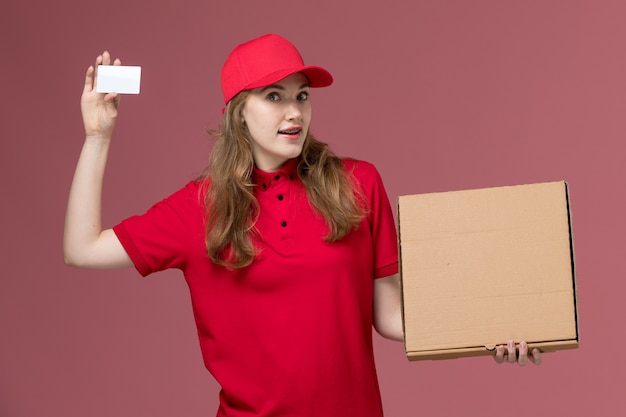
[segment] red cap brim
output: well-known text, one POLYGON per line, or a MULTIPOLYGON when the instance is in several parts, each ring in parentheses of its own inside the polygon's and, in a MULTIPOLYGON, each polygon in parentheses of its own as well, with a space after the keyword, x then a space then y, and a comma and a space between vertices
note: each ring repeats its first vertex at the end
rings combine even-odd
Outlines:
POLYGON ((317 66, 302 66, 302 67, 283 69, 270 74, 248 85, 244 89, 246 90, 263 87, 273 84, 291 75, 301 72, 306 76, 309 82, 309 86, 313 88, 317 88, 329 86, 333 83, 333 77, 328 71, 321 67, 317 66))

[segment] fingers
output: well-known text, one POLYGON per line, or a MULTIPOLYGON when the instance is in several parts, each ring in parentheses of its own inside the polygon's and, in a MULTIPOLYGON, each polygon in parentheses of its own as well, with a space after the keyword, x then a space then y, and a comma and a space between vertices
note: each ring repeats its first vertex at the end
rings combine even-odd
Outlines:
POLYGON ((107 54, 106 50, 105 53, 102 54, 97 56, 94 67, 95 69, 95 75, 94 75, 97 79, 97 76, 98 66, 103 65, 104 57, 105 54, 107 54))
POLYGON ((494 360, 499 364, 503 363, 505 359, 505 349, 503 345, 498 345, 496 348, 496 355, 494 356, 494 360))
POLYGON ((97 56, 95 63, 94 80, 93 85, 93 89, 95 90, 97 86, 97 81, 98 67, 101 65, 108 65, 110 60, 110 56, 108 52, 104 50, 103 54, 97 56))
POLYGON ((536 365, 541 365, 542 361, 542 356, 541 352, 538 348, 534 348, 531 353, 530 360, 532 362, 536 365))
POLYGON ((95 61, 95 65, 89 66, 87 70, 85 79, 84 92, 90 92, 96 89, 96 85, 98 66, 102 64, 104 59, 103 54, 97 57, 95 61))
POLYGON ((517 361, 520 366, 524 366, 527 364, 528 360, 528 347, 526 343, 527 342, 521 342, 519 345, 519 353, 517 361))
POLYGON ((533 348, 530 355, 528 352, 528 345, 525 341, 520 342, 519 347, 516 347, 515 341, 510 340, 506 346, 502 345, 496 346, 496 352, 494 359, 498 364, 505 363, 517 363, 521 366, 525 366, 530 361, 536 365, 540 365, 542 361, 541 352, 539 348, 533 348))
POLYGON ((98 65, 114 65, 118 66, 121 65, 121 61, 118 57, 112 62, 111 56, 109 52, 105 50, 97 59, 97 63, 99 58, 101 57, 101 61, 98 65))
MULTIPOLYGON (((98 66, 103 65, 111 65, 111 56, 109 52, 105 50, 103 53, 97 56, 95 61, 95 65, 88 68, 86 73, 84 91, 86 92, 90 92, 96 89, 97 79, 98 66)), ((105 96, 105 102, 111 102, 117 99, 119 99, 117 94, 109 95, 105 96)), ((115 58, 112 65, 121 66, 121 61, 119 58, 115 58)))
POLYGON ((85 78, 84 91, 85 92, 90 92, 94 87, 94 78, 95 70, 93 66, 89 66, 87 70, 85 78))
POLYGON ((107 93, 104 98, 104 101, 108 103, 113 102, 116 107, 117 108, 119 104, 119 94, 117 93, 107 93))
POLYGON ((516 346, 514 341, 510 340, 507 345, 507 352, 506 359, 507 357, 507 362, 511 363, 515 363, 517 359, 516 352, 516 346))

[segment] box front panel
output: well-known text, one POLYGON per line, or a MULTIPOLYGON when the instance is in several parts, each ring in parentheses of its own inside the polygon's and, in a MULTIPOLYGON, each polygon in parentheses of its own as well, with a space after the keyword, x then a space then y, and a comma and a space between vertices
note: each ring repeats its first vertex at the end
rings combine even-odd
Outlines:
POLYGON ((407 352, 474 348, 503 343, 510 339, 541 342, 576 338, 568 214, 564 182, 399 197, 399 214, 406 345, 407 352))

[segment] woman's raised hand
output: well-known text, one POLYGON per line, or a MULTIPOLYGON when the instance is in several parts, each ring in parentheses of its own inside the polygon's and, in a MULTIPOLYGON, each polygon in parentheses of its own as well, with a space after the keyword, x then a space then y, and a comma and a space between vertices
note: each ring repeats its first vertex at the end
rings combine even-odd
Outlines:
MULTIPOLYGON (((115 126, 120 98, 117 93, 109 93, 105 94, 96 92, 96 87, 97 69, 99 65, 111 65, 111 59, 109 52, 105 51, 96 58, 95 66, 91 66, 87 69, 84 88, 81 98, 81 109, 85 131, 87 137, 110 137, 115 126)), ((118 58, 112 64, 118 66, 122 64, 118 58)))
MULTIPOLYGON (((85 83, 81 99, 81 108, 86 136, 79 158, 70 190, 67 208, 63 245, 65 262, 69 265, 90 268, 118 268, 132 266, 132 262, 114 233, 111 229, 102 230, 102 185, 111 138, 118 112, 119 98, 117 93, 96 93, 96 74, 98 65, 111 65, 110 53, 106 52, 96 58, 95 66, 90 66, 86 72, 85 83)), ((113 65, 121 65, 120 60, 116 59, 113 65)))

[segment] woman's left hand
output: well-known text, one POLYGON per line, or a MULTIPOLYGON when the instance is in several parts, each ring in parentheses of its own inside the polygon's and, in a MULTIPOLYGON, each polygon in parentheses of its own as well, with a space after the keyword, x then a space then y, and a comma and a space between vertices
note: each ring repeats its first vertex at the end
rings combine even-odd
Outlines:
POLYGON ((506 346, 502 345, 498 345, 496 348, 496 354, 493 359, 499 364, 504 363, 517 363, 521 366, 525 366, 530 361, 536 365, 540 365, 542 361, 541 352, 538 348, 533 348, 529 355, 527 343, 523 341, 519 343, 519 347, 516 346, 515 342, 511 340, 506 346))

